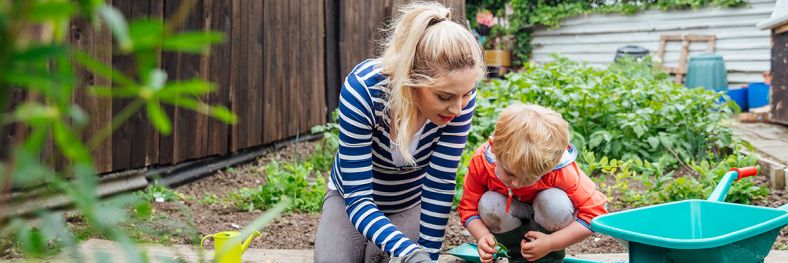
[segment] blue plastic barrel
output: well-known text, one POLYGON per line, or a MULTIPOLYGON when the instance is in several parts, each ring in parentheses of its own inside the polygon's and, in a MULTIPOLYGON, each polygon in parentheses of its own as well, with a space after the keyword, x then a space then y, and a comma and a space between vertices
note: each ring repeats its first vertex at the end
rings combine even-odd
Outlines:
POLYGON ((742 112, 745 112, 749 110, 748 106, 747 93, 748 91, 747 86, 743 86, 745 87, 733 88, 728 90, 727 94, 740 108, 742 112))
POLYGON ((748 105, 750 109, 759 107, 764 106, 769 104, 770 88, 768 84, 761 82, 754 82, 749 84, 747 90, 747 99, 748 105))

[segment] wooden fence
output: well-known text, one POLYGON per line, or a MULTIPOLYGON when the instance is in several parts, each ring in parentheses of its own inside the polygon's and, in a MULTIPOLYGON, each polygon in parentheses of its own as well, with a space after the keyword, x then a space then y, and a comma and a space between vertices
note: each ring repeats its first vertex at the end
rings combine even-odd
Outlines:
MULTIPOLYGON (((363 60, 379 55, 378 44, 382 36, 381 27, 387 23, 396 10, 397 6, 411 2, 404 0, 326 0, 327 38, 327 93, 329 110, 337 107, 338 93, 345 75, 356 65, 363 60)), ((452 9, 452 19, 465 19, 465 0, 436 0, 452 9)))
MULTIPOLYGON (((389 18, 396 6, 406 1, 399 0, 199 0, 180 30, 214 30, 226 33, 224 43, 213 47, 207 56, 164 52, 159 55, 159 64, 169 75, 169 79, 204 78, 216 84, 218 90, 200 99, 210 104, 221 104, 233 110, 239 117, 238 125, 228 125, 194 112, 170 107, 166 109, 173 123, 172 135, 158 135, 143 111, 135 115, 92 153, 99 172, 117 171, 148 166, 169 165, 193 159, 234 153, 242 149, 264 145, 306 133, 315 125, 326 123, 329 112, 336 107, 342 78, 355 64, 377 54, 377 46, 374 41, 380 39, 379 27, 389 18)), ((116 55, 113 51, 111 33, 105 29, 94 30, 85 21, 75 21, 70 28, 69 41, 102 61, 130 74, 135 67, 130 57, 116 55)), ((120 99, 110 101, 85 94, 84 89, 78 89, 73 99, 90 115, 90 125, 84 129, 84 138, 91 138, 130 102, 120 99)), ((149 17, 155 19, 167 19, 173 15, 182 1, 176 0, 112 0, 127 18, 149 17)), ((110 86, 110 82, 85 71, 78 71, 79 87, 94 85, 110 86)), ((442 0, 446 4, 453 7, 455 16, 464 17, 464 0, 442 0)), ((57 167, 65 162, 55 154, 54 146, 50 145, 45 150, 43 158, 54 161, 57 167)))

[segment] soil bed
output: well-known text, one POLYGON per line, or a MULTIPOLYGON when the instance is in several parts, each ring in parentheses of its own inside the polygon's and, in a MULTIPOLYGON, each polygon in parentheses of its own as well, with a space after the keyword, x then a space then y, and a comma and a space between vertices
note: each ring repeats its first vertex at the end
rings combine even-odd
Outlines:
MULTIPOLYGON (((154 202, 154 215, 151 219, 134 225, 143 229, 148 229, 150 233, 137 235, 140 240, 174 244, 198 244, 200 236, 221 231, 232 230, 251 222, 263 212, 257 211, 247 212, 238 210, 226 203, 208 204, 200 201, 204 196, 214 194, 219 197, 242 187, 255 187, 265 183, 262 170, 263 165, 273 160, 293 160, 309 154, 316 147, 316 142, 304 142, 288 146, 260 158, 256 162, 239 167, 226 169, 200 181, 174 189, 186 197, 182 200, 159 203, 154 202)), ((264 230, 263 235, 252 243, 250 247, 272 249, 312 249, 320 214, 294 213, 282 216, 264 230)), ((595 233, 592 237, 567 249, 567 255, 594 253, 626 253, 625 247, 611 237, 595 233)), ((452 212, 447 230, 444 251, 463 242, 472 242, 473 240, 461 225, 457 213, 452 212)), ((758 201, 755 205, 777 207, 788 202, 788 192, 772 189, 766 200, 758 201)), ((788 249, 788 227, 781 232, 772 249, 788 249)), ((81 222, 73 222, 71 226, 78 226, 81 222)), ((760 180, 759 184, 766 184, 765 180, 760 180)), ((610 198, 615 201, 615 196, 610 198)))

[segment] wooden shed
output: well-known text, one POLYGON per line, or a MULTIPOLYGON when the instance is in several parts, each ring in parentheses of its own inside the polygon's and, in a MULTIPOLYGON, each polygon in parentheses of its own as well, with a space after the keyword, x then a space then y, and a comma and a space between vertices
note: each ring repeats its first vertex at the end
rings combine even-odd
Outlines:
POLYGON ((788 125, 788 0, 778 0, 769 19, 758 23, 758 27, 763 30, 771 30, 772 47, 771 48, 771 70, 772 74, 771 93, 771 119, 772 121, 788 125))

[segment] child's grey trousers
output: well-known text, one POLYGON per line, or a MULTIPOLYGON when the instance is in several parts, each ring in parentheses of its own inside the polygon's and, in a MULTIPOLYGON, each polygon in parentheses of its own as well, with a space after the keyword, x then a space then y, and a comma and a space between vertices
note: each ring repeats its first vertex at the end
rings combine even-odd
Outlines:
MULTIPOLYGON (((556 188, 549 188, 538 193, 533 201, 532 205, 527 204, 513 199, 508 213, 506 213, 507 197, 499 193, 490 191, 486 192, 479 201, 479 215, 481 219, 495 237, 496 241, 502 244, 509 249, 510 262, 527 262, 520 253, 520 245, 525 233, 529 231, 538 231, 548 234, 560 230, 575 221, 575 210, 568 196, 563 190, 556 188)), ((565 254, 564 249, 550 253, 534 262, 545 263, 563 262, 565 254)))
POLYGON ((510 209, 510 213, 506 213, 507 196, 497 192, 489 191, 482 196, 479 202, 478 211, 481 219, 492 233, 502 233, 507 232, 519 227, 523 224, 523 220, 530 221, 534 221, 549 232, 554 232, 564 228, 576 220, 574 208, 571 201, 568 196, 563 190, 556 188, 549 188, 538 193, 535 198, 532 205, 527 204, 516 200, 512 200, 510 209))

